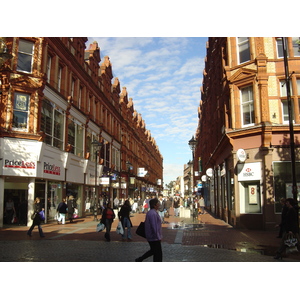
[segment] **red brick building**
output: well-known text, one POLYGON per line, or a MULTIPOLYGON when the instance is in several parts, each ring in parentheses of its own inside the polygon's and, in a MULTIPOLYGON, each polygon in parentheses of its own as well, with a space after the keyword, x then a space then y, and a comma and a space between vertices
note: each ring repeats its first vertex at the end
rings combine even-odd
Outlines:
POLYGON ((28 205, 28 217, 31 212, 34 198, 39 196, 44 203, 49 218, 53 217, 57 205, 62 198, 72 194, 76 199, 80 216, 84 215, 88 207, 94 203, 97 195, 110 199, 143 196, 148 192, 156 192, 163 188, 156 183, 163 180, 163 159, 153 137, 147 129, 144 121, 141 116, 134 108, 133 100, 129 98, 125 87, 121 89, 118 78, 113 78, 109 57, 104 57, 101 61, 99 45, 95 42, 86 48, 87 37, 70 37, 42 37, 20 38, 16 37, 2 39, 12 57, 0 65, 1 86, 0 149, 1 164, 0 173, 0 222, 2 226, 5 204, 8 198, 13 198, 16 207, 23 199, 28 205), (102 142, 102 147, 98 149, 91 143, 95 141, 102 142), (148 171, 147 179, 140 170, 148 171))
MULTIPOLYGON (((292 188, 292 182, 289 121, 287 96, 285 82, 285 72, 282 45, 282 39, 273 37, 215 37, 208 39, 201 99, 199 107, 199 121, 196 134, 197 146, 195 153, 195 171, 200 171, 200 176, 195 178, 196 182, 203 184, 203 191, 208 205, 212 212, 233 226, 257 229, 270 229, 280 222, 281 198, 293 197, 292 188)), ((290 80, 291 88, 291 101, 293 110, 297 183, 300 179, 299 151, 300 133, 300 119, 299 110, 300 88, 300 62, 299 37, 289 37, 285 39, 287 47, 289 69, 291 74, 290 80)), ((298 186, 298 201, 300 200, 298 186)))

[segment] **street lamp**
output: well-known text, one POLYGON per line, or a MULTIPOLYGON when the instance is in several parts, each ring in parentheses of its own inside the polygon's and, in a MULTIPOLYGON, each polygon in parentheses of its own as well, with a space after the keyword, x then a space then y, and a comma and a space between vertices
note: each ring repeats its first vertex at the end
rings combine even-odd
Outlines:
POLYGON ((132 164, 128 161, 126 161, 126 165, 128 174, 128 178, 127 185, 128 183, 127 190, 127 197, 129 201, 129 192, 130 176, 130 170, 132 170, 132 164))
POLYGON ((290 78, 288 65, 287 50, 285 44, 285 39, 286 38, 282 37, 282 45, 284 57, 285 79, 287 95, 288 111, 289 120, 290 138, 290 144, 292 171, 292 188, 293 198, 295 202, 296 204, 297 202, 297 183, 296 176, 295 155, 295 146, 294 135, 293 122, 292 107, 290 89, 290 78))
POLYGON ((94 205, 96 205, 98 200, 98 196, 97 181, 97 169, 99 160, 98 159, 98 152, 99 154, 99 159, 100 157, 100 152, 103 145, 103 142, 100 142, 96 140, 95 140, 90 144, 94 147, 95 151, 95 200, 94 205))
POLYGON ((194 161, 194 152, 196 148, 197 141, 194 137, 193 135, 191 141, 190 139, 188 143, 190 147, 190 148, 192 151, 192 157, 194 161))
POLYGON ((193 193, 194 179, 193 181, 194 177, 193 179, 194 173, 194 167, 193 169, 194 163, 194 153, 196 148, 197 142, 197 141, 194 137, 193 135, 191 141, 190 139, 188 143, 190 147, 190 148, 192 151, 192 156, 191 171, 192 175, 191 176, 191 181, 192 191, 193 193))

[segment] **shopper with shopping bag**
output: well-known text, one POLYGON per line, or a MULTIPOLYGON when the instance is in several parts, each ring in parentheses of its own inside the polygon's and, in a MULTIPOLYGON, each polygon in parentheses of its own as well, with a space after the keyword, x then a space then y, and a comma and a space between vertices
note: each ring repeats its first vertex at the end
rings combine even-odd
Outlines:
POLYGON ((123 233, 119 233, 122 234, 122 240, 125 241, 126 239, 125 232, 125 228, 127 228, 127 237, 128 241, 132 241, 132 237, 131 232, 132 223, 130 219, 131 206, 129 200, 126 200, 122 206, 118 214, 118 217, 122 225, 123 229, 123 233))

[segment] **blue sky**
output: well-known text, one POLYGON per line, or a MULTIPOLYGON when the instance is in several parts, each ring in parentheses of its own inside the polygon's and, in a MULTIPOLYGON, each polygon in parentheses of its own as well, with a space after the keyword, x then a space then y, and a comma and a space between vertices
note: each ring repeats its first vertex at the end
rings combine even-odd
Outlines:
POLYGON ((90 37, 87 44, 97 41, 100 48, 101 59, 108 55, 111 62, 114 77, 118 77, 121 87, 126 87, 129 98, 133 99, 134 107, 142 116, 146 124, 146 128, 150 131, 155 140, 164 159, 164 184, 168 183, 183 175, 183 167, 192 157, 188 142, 195 133, 198 122, 198 108, 200 100, 200 87, 202 83, 202 77, 206 52, 206 44, 207 38, 201 37, 194 38, 184 37, 127 37, 90 37))

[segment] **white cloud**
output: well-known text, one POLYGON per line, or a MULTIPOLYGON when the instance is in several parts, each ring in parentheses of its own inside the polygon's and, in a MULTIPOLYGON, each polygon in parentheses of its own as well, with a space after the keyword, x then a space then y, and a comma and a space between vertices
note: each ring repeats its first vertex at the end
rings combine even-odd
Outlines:
POLYGON ((98 43, 101 50, 101 57, 109 55, 114 76, 118 77, 122 88, 126 86, 129 98, 133 98, 134 108, 141 114, 147 128, 156 142, 164 158, 164 177, 171 176, 171 181, 183 173, 183 166, 190 158, 191 153, 187 142, 195 133, 198 122, 197 112, 200 99, 200 89, 203 71, 205 51, 205 42, 195 38, 182 38, 178 37, 164 38, 134 38, 94 38, 98 43), (203 44, 204 49, 196 48, 203 44), (201 58, 199 52, 203 53, 201 58))

